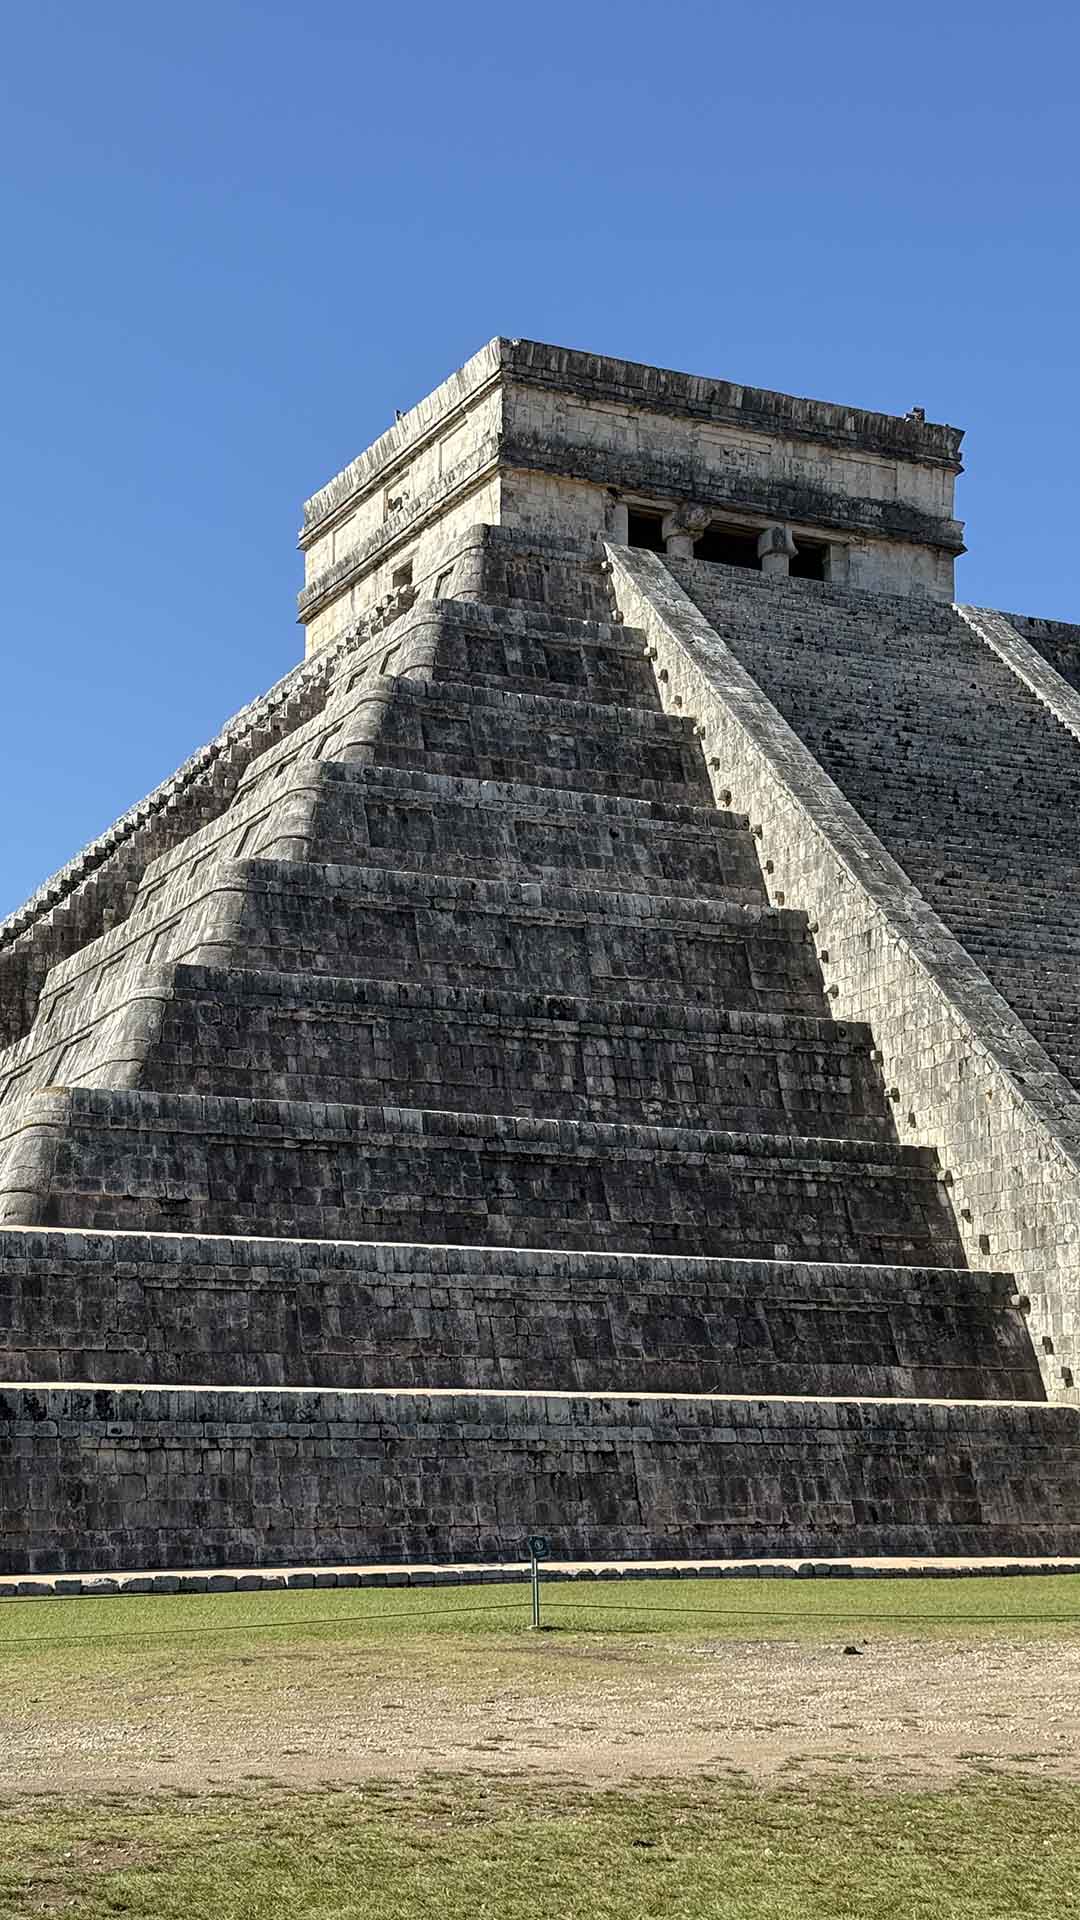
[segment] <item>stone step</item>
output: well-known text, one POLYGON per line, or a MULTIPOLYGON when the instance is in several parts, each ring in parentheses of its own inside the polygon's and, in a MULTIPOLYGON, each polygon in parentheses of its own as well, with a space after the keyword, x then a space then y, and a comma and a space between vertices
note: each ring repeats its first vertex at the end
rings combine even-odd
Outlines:
POLYGON ((27 1386, 0 1384, 0 1448, 33 1464, 35 1498, 7 1506, 0 1535, 0 1573, 342 1563, 518 1559, 523 1538, 542 1530, 556 1560, 868 1554, 1042 1555, 1080 1553, 1080 1411, 1023 1402, 498 1393, 96 1385, 27 1386))
MULTIPOLYGON (((329 700, 321 723, 292 744, 294 758, 309 750, 311 735, 319 733, 314 750, 320 759, 403 767, 525 784, 634 796, 692 805, 709 805, 713 794, 691 720, 638 708, 541 697, 463 684, 385 677, 365 678, 341 700, 329 700)), ((291 763, 288 749, 264 756, 251 783, 291 763)))
POLYGON ((608 1000, 644 999, 719 1005, 723 1009, 825 1015, 828 1005, 804 914, 758 905, 530 883, 520 884, 388 869, 243 859, 206 862, 179 884, 145 894, 129 920, 51 971, 42 994, 38 1032, 3 1056, 7 1072, 18 1072, 57 1019, 77 1029, 138 991, 147 965, 171 962, 517 991, 559 991, 608 1000))
POLYGON ((931 1152, 895 1144, 676 1128, 608 1125, 446 1111, 171 1095, 74 1087, 29 1094, 0 1150, 0 1223, 196 1232, 406 1239, 426 1242, 951 1266, 963 1261, 959 1240, 931 1152))
POLYGON ((707 806, 689 806, 391 768, 298 759, 271 792, 248 797, 147 870, 142 897, 166 880, 175 881, 212 854, 377 865, 480 876, 748 900, 766 898, 755 844, 744 817, 707 806))
POLYGON ((605 560, 601 550, 586 551, 547 536, 486 523, 467 530, 474 543, 471 552, 458 561, 449 588, 454 595, 497 607, 508 607, 527 614, 586 616, 602 622, 610 620, 615 610, 609 575, 602 571, 605 560))
POLYGON ((1039 1400, 1044 1396, 1035 1355, 1008 1276, 955 1269, 774 1262, 357 1242, 305 1241, 37 1230, 0 1231, 0 1379, 29 1382, 126 1380, 155 1385, 285 1385, 491 1389, 848 1395, 1039 1400))
POLYGON ((134 996, 77 1038, 61 1021, 46 1030, 35 1073, 39 1084, 59 1082, 276 1099, 415 1106, 591 1120, 867 1138, 894 1138, 892 1117, 866 1028, 815 1019, 726 1012, 676 1003, 606 1002, 573 997, 180 966, 150 969, 134 996))
MULTIPOLYGON (((443 601, 420 603, 390 635, 380 669, 385 673, 415 675, 561 698, 660 710, 659 692, 640 631, 620 625, 567 618, 536 609, 490 607, 471 602, 443 601)), ((359 684, 347 660, 336 683, 359 684)))
POLYGON ((641 647, 616 649, 606 645, 589 648, 579 643, 562 645, 532 636, 512 644, 503 636, 467 628, 454 642, 441 644, 431 677, 434 681, 483 686, 492 689, 654 711, 661 711, 659 690, 652 667, 641 647))
POLYGON ((707 616, 722 622, 725 641, 969 955, 1070 1078, 1078 1075, 1080 930, 1074 836, 1062 828, 1080 806, 1080 755, 1062 724, 951 608, 912 602, 906 621, 882 617, 872 599, 843 607, 830 590, 803 611, 748 588, 717 587, 702 567, 677 561, 672 568, 707 616))
MULTIPOLYGON (((642 654, 645 644, 643 630, 628 624, 610 607, 607 618, 584 617, 554 610, 542 604, 520 600, 509 601, 504 604, 486 603, 471 599, 444 599, 417 602, 408 618, 410 622, 432 615, 471 629, 496 631, 511 636, 597 647, 604 646, 634 654, 642 654)), ((391 638, 396 637, 396 629, 390 629, 391 638)))

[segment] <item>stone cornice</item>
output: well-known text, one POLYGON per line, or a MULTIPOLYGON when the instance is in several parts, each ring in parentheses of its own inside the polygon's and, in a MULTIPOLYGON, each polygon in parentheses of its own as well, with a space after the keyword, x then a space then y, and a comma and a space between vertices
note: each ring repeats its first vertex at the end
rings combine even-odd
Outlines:
POLYGON ((765 480, 734 472, 709 480, 694 461, 674 461, 662 455, 611 453, 610 449, 538 440, 504 440, 492 433, 472 456, 385 520, 351 551, 318 573, 297 596, 298 618, 305 625, 364 576, 474 491, 495 472, 542 472, 629 492, 717 507, 717 511, 741 511, 762 518, 883 540, 912 541, 950 553, 965 552, 962 522, 937 518, 893 501, 861 501, 792 480, 765 480))
POLYGON ((374 483, 382 483, 398 464, 408 464, 426 444, 446 432, 458 410, 463 413, 501 382, 501 340, 492 340, 455 373, 408 412, 334 478, 305 502, 298 544, 303 551, 353 509, 357 501, 374 483))
POLYGON ((861 500, 831 495, 804 482, 769 481, 735 472, 709 480, 695 460, 679 461, 666 456, 622 453, 553 440, 507 439, 492 434, 472 456, 387 519, 353 549, 318 574, 298 595, 298 619, 306 624, 369 571, 407 543, 496 472, 542 472, 666 500, 715 505, 718 511, 742 510, 759 518, 931 546, 955 555, 964 552, 961 522, 926 515, 901 503, 861 500))
POLYGON ((389 517, 364 540, 313 579, 298 595, 298 620, 306 624, 364 574, 418 534, 453 505, 459 503, 499 469, 498 441, 492 436, 468 459, 442 477, 438 483, 389 517))
POLYGON ((795 438, 960 471, 959 452, 964 430, 915 418, 868 411, 526 340, 501 341, 503 367, 513 380, 650 411, 699 420, 711 420, 784 439, 795 438))
POLYGON ((540 388, 585 400, 673 416, 696 422, 709 421, 787 441, 796 440, 959 472, 962 430, 946 425, 852 408, 531 341, 494 338, 306 502, 299 544, 304 550, 346 516, 370 488, 385 481, 420 450, 496 387, 511 385, 540 388))

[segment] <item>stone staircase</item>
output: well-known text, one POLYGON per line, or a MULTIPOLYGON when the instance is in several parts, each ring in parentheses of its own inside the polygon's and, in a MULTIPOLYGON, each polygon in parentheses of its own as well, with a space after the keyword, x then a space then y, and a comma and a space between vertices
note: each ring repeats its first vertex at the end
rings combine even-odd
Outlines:
MULTIPOLYGON (((664 714, 640 636, 617 622, 569 613, 575 568, 512 567, 512 547, 492 548, 484 598, 419 603, 374 645, 340 652, 319 709, 248 764, 226 808, 146 867, 129 916, 48 972, 32 1029, 0 1056, 0 1571, 519 1556, 524 1535, 543 1528, 560 1556, 1068 1552, 1080 1549, 1080 1435, 1073 1410, 1049 1406, 1009 1277, 968 1271, 934 1155, 896 1141, 867 1028, 832 1022, 805 916, 768 905, 747 819, 717 810, 692 723, 664 714)), ((578 560, 581 608, 602 611, 596 574, 578 560)))
POLYGON ((1080 751, 1068 731, 948 604, 858 593, 800 580, 779 583, 739 569, 677 560, 670 569, 710 622, 1064 1075, 1080 1087, 1080 851, 1071 825, 1080 807, 1080 751))

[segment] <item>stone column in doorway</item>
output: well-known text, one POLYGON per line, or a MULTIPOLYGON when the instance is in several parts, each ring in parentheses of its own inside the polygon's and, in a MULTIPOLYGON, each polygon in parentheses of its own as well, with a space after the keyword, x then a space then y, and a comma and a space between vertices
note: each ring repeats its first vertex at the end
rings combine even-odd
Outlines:
POLYGON ((693 558, 695 541, 702 536, 712 519, 712 511, 709 507, 681 506, 674 509, 665 516, 661 530, 668 556, 679 558, 693 558))
POLYGON ((790 563, 797 553, 796 544, 789 528, 781 523, 765 528, 759 538, 757 548, 762 573, 772 575, 787 575, 790 570, 790 563))

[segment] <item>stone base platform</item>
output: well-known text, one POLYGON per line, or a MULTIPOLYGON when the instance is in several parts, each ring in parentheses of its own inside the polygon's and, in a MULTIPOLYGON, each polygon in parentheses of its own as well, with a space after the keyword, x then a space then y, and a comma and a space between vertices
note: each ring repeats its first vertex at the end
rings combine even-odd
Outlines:
POLYGON ((550 1537, 553 1557, 572 1562, 847 1557, 1080 1558, 1080 1412, 1035 1402, 600 1393, 160 1387, 85 1382, 51 1386, 0 1383, 0 1461, 14 1486, 33 1462, 33 1501, 8 1507, 0 1540, 0 1572, 17 1575, 122 1569, 299 1564, 486 1564, 508 1559, 534 1530, 550 1537))

